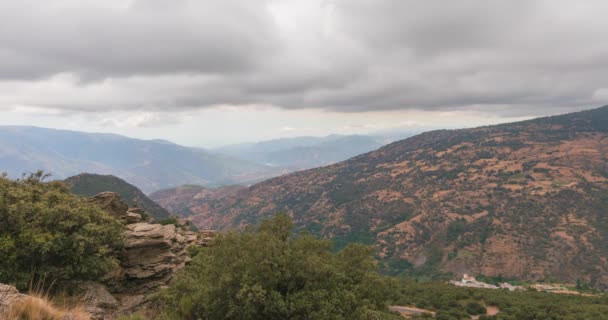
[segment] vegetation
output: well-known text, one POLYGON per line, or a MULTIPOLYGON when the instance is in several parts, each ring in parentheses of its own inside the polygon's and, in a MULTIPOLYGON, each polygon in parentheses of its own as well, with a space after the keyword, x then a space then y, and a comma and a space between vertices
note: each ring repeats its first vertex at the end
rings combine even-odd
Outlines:
POLYGON ((6 314, 6 319, 15 320, 61 320, 65 319, 78 320, 90 320, 90 316, 80 308, 74 308, 66 310, 55 307, 51 301, 46 297, 29 296, 26 298, 18 301, 12 304, 6 314))
POLYGON ((0 177, 0 258, 0 283, 11 283, 22 289, 26 288, 31 281, 35 282, 45 278, 48 284, 56 280, 79 279, 95 279, 112 268, 116 262, 113 253, 122 246, 122 224, 92 204, 88 203, 82 198, 71 194, 67 186, 60 182, 43 182, 46 177, 41 171, 18 180, 10 180, 5 175, 0 177))
MULTIPOLYGON (((0 319, 17 320, 91 320, 90 315, 84 311, 84 307, 78 303, 59 303, 49 295, 49 292, 44 290, 44 283, 38 282, 35 287, 30 288, 27 297, 16 299, 8 308, 4 309, 0 308, 0 319)), ((0 300, 4 297, 0 296, 0 300)))
POLYGON ((178 277, 171 287, 160 295, 164 312, 159 319, 166 320, 222 319, 401 319, 386 309, 388 305, 416 307, 436 312, 436 319, 443 320, 469 319, 476 314, 480 319, 515 320, 553 319, 558 320, 608 319, 608 295, 591 297, 528 291, 511 292, 504 290, 479 289, 458 287, 442 282, 422 282, 408 278, 384 277, 376 274, 370 248, 360 245, 350 245, 335 254, 330 242, 316 239, 307 233, 293 235, 291 220, 284 214, 264 222, 255 232, 231 233, 219 237, 213 247, 193 250, 194 260, 178 277))
POLYGON ((481 319, 504 320, 536 320, 540 319, 569 320, 581 320, 592 319, 597 320, 608 319, 608 295, 591 297, 531 291, 520 291, 512 292, 505 290, 479 289, 458 287, 442 282, 419 282, 405 278, 399 285, 397 304, 417 307, 437 312, 436 319, 441 320, 451 320, 470 319, 471 315, 482 314, 481 319), (493 307, 498 313, 493 316, 484 315, 489 307, 493 307))
POLYGON ((158 220, 166 219, 170 217, 170 213, 165 209, 150 199, 141 191, 136 187, 117 177, 109 175, 85 174, 81 174, 64 180, 70 187, 72 192, 78 195, 87 197, 91 197, 101 192, 109 191, 118 193, 123 201, 124 201, 132 208, 137 207, 142 209, 149 215, 158 220))
POLYGON ((192 262, 164 294, 165 310, 164 319, 365 319, 374 314, 378 319, 393 317, 387 310, 387 304, 391 299, 394 282, 376 275, 371 248, 360 245, 349 245, 337 253, 333 252, 331 242, 317 239, 308 234, 294 235, 292 221, 285 215, 279 215, 271 220, 263 222, 256 232, 230 233, 216 239, 213 247, 199 249, 192 262))

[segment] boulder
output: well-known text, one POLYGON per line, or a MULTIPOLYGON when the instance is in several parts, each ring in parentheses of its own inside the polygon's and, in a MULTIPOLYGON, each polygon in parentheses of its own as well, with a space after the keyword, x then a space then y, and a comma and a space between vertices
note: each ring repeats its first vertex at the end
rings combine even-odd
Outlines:
POLYGON ((20 294, 18 290, 13 286, 8 285, 0 284, 0 316, 5 314, 13 303, 23 299, 27 298, 27 295, 20 294))
POLYGON ((198 233, 198 237, 197 244, 204 247, 209 247, 211 244, 213 240, 217 235, 217 231, 213 230, 200 230, 198 233))
POLYGON ((91 281, 82 281, 71 284, 74 289, 73 297, 79 304, 83 306, 85 311, 90 314, 92 320, 110 320, 115 318, 111 315, 119 308, 119 303, 103 284, 91 281))
POLYGON ((129 209, 128 205, 123 201, 121 199, 118 193, 112 192, 102 192, 88 199, 89 202, 94 203, 98 205, 105 211, 112 216, 124 220, 126 214, 129 209))
POLYGON ((137 223, 142 221, 143 219, 141 214, 136 212, 131 211, 131 208, 126 214, 126 220, 127 224, 137 223))

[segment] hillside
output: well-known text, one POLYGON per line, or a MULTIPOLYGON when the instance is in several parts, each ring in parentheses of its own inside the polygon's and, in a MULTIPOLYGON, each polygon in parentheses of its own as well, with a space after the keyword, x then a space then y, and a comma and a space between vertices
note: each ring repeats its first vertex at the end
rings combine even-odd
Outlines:
POLYGON ((379 253, 380 267, 387 273, 419 273, 428 274, 443 272, 479 274, 536 280, 551 279, 574 281, 578 279, 594 284, 608 285, 608 113, 608 106, 593 110, 508 124, 470 129, 433 131, 393 143, 377 150, 334 165, 295 173, 268 180, 224 198, 190 209, 198 214, 192 220, 209 228, 228 229, 257 222, 282 210, 293 216, 297 226, 321 236, 334 239, 340 246, 353 241, 374 245, 379 253))
POLYGON ((142 192, 134 186, 121 179, 114 176, 107 175, 88 174, 85 173, 70 177, 64 181, 70 186, 72 193, 86 197, 91 197, 101 192, 110 191, 118 193, 123 201, 127 203, 129 207, 137 207, 142 209, 151 216, 156 219, 160 220, 168 218, 171 214, 165 209, 150 199, 142 192))
POLYGON ((322 166, 342 161, 354 156, 374 150, 382 146, 378 138, 369 136, 353 135, 346 136, 338 135, 331 135, 326 137, 307 137, 285 138, 254 143, 238 144, 214 149, 215 152, 243 159, 247 159, 260 164, 267 164, 275 166, 280 166, 292 170, 305 169, 322 166))
POLYGON ((196 185, 186 185, 175 188, 165 189, 150 194, 149 198, 174 214, 184 217, 188 217, 197 214, 197 211, 206 206, 207 203, 217 201, 246 189, 246 187, 238 185, 226 186, 214 188, 207 188, 196 185))
POLYGON ((276 169, 254 163, 216 154, 200 149, 186 147, 160 140, 140 140, 112 134, 89 133, 32 127, 0 126, 0 172, 6 172, 12 177, 20 177, 23 173, 34 172, 40 169, 52 173, 54 178, 61 179, 84 172, 115 175, 138 187, 145 193, 186 184, 215 185, 249 183, 280 174, 276 169))

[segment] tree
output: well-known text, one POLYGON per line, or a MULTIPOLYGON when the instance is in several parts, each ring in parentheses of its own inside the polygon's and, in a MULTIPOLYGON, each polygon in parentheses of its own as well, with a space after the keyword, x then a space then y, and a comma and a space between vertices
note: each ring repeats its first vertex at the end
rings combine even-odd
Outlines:
POLYGON ((48 281, 74 279, 84 279, 95 278, 110 270, 117 263, 114 254, 122 245, 122 224, 108 215, 99 208, 70 193, 68 188, 62 182, 43 182, 47 176, 41 171, 21 179, 15 180, 8 179, 6 175, 0 175, 0 258, 0 282, 13 284, 22 289, 26 287, 30 281, 39 281, 43 278, 48 281))
POLYGON ((467 313, 471 315, 476 315, 485 314, 487 311, 485 307, 481 304, 477 302, 474 301, 472 302, 467 303, 466 308, 467 313))
POLYGON ((216 239, 213 246, 199 250, 191 263, 163 295, 166 319, 357 319, 366 319, 371 315, 377 319, 391 317, 385 305, 391 296, 391 282, 377 275, 370 248, 360 245, 350 245, 337 253, 332 252, 332 242, 316 239, 309 234, 293 235, 293 223, 287 215, 281 214, 270 220, 263 222, 256 232, 242 233, 229 233, 216 239))

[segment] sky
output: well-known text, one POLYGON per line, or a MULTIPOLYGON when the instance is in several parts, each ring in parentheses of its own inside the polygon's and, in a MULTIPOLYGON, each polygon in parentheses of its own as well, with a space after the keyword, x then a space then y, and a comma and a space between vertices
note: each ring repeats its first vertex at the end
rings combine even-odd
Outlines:
POLYGON ((111 132, 144 139, 165 139, 186 145, 210 147, 233 143, 297 136, 321 136, 331 134, 365 134, 401 128, 457 128, 505 122, 608 105, 608 44, 606 40, 608 1, 596 0, 577 1, 555 0, 425 0, 44 0, 0 0, 0 125, 30 125, 93 132, 111 132))

